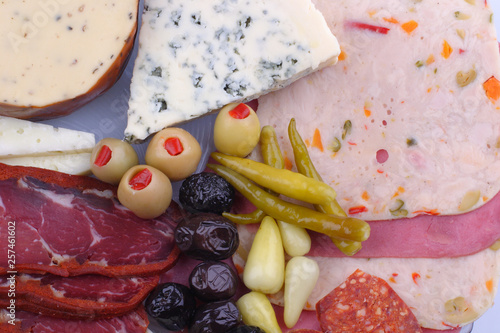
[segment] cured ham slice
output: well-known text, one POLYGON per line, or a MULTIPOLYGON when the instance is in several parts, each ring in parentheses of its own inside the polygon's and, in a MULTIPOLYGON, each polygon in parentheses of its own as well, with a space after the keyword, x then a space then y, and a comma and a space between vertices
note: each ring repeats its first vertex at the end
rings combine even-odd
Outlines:
POLYGON ((4 310, 0 311, 0 332, 7 333, 68 333, 81 332, 104 333, 146 333, 149 322, 146 313, 142 307, 125 315, 108 319, 90 320, 68 320, 39 315, 24 311, 16 311, 16 319, 13 324, 9 323, 8 312, 4 310))
POLYGON ((112 277, 117 276, 141 276, 157 274, 171 267, 175 262, 179 253, 173 237, 173 230, 176 224, 176 220, 182 216, 182 210, 173 202, 166 213, 154 220, 143 220, 119 204, 115 196, 115 188, 92 178, 80 176, 74 176, 41 169, 0 165, 0 229, 1 241, 8 245, 8 230, 13 229, 15 233, 15 263, 7 261, 9 248, 3 246, 0 250, 0 275, 4 275, 15 266, 16 271, 32 273, 49 273, 61 276, 71 276, 87 274, 98 274, 112 277))
POLYGON ((137 308, 159 281, 159 276, 147 277, 112 278, 98 275, 88 275, 72 277, 62 277, 48 274, 40 276, 34 276, 25 274, 14 276, 0 276, 0 307, 6 308, 10 305, 9 290, 12 282, 15 282, 15 304, 17 309, 65 319, 82 319, 87 320, 95 318, 108 318, 123 315, 137 308), (9 281, 9 277, 14 278, 9 281))

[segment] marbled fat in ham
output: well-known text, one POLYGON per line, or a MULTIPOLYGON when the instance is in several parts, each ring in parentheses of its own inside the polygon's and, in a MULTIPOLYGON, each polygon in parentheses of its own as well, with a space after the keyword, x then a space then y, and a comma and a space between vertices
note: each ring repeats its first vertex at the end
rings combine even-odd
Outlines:
MULTIPOLYGON (((92 178, 68 175, 41 169, 16 167, 0 165, 0 232, 2 244, 7 244, 8 226, 15 223, 16 270, 20 272, 41 273, 49 273, 62 276, 89 274, 97 274, 109 276, 152 275, 165 270, 173 265, 179 253, 174 241, 173 232, 177 219, 182 215, 181 209, 173 202, 165 214, 156 219, 143 220, 119 204, 115 196, 115 188, 92 178)), ((1 247, 0 252, 0 275, 8 272, 7 247, 1 247)))

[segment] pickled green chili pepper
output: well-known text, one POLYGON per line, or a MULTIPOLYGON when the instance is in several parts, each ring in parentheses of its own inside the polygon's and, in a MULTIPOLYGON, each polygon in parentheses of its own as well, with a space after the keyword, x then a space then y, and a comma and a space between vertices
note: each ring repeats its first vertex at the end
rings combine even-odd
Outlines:
POLYGON ((364 221, 355 218, 330 215, 326 214, 295 204, 289 203, 270 194, 242 175, 222 165, 208 164, 207 166, 229 182, 238 191, 258 208, 262 210, 268 215, 277 220, 281 220, 304 228, 324 234, 331 238, 336 238, 361 242, 367 239, 370 234, 370 225, 364 221))
MULTIPOLYGON (((284 161, 274 128, 269 125, 267 125, 262 128, 260 136, 260 146, 264 163, 273 167, 282 169, 284 166, 284 161)), ((250 213, 246 214, 223 213, 223 216, 237 224, 247 224, 260 223, 266 214, 261 210, 257 208, 257 209, 250 213)))
POLYGON ((295 199, 314 204, 325 204, 335 199, 336 193, 331 187, 324 183, 295 172, 288 170, 275 168, 262 163, 247 159, 231 156, 216 152, 210 154, 214 160, 227 167, 239 173, 260 185, 273 191, 295 199))
MULTIPOLYGON (((292 146, 296 166, 299 173, 317 180, 322 181, 320 174, 317 171, 310 157, 306 146, 296 128, 296 122, 294 118, 292 118, 289 123, 288 132, 290 142, 292 146)), ((345 254, 351 256, 358 252, 362 246, 360 242, 349 241, 336 239, 332 239, 335 245, 345 254)), ((346 217, 347 215, 340 206, 336 200, 333 200, 326 204, 315 205, 315 209, 323 213, 346 217)))
POLYGON ((250 224, 260 223, 262 220, 266 215, 263 211, 257 208, 253 212, 245 214, 236 214, 225 212, 221 214, 226 218, 230 220, 234 223, 243 225, 250 224))
POLYGON ((261 132, 260 143, 261 150, 264 163, 275 168, 279 169, 283 169, 285 165, 284 159, 282 154, 274 128, 269 125, 267 125, 262 128, 261 132))

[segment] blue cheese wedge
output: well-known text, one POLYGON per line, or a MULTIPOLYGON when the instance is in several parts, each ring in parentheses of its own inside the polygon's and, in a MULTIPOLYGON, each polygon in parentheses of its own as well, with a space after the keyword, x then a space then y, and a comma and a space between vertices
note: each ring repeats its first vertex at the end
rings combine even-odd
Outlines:
POLYGON ((86 174, 90 173, 90 159, 92 150, 95 145, 95 135, 92 133, 61 128, 57 128, 49 125, 6 117, 0 117, 0 163, 15 165, 30 166, 44 168, 71 174, 86 174))
POLYGON ((322 15, 309 0, 261 0, 257 1, 241 0, 224 1, 220 0, 201 1, 172 0, 168 1, 146 0, 142 26, 139 36, 139 50, 133 73, 125 138, 130 141, 139 141, 166 127, 193 119, 218 109, 231 102, 247 101, 266 93, 283 87, 313 71, 335 63, 340 53, 339 44, 327 25, 322 15))

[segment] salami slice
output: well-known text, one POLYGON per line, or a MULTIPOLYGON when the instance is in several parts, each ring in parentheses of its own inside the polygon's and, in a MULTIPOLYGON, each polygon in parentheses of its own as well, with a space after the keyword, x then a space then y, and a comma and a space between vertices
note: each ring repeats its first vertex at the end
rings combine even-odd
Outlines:
POLYGON ((323 331, 332 332, 347 332, 406 333, 410 332, 421 333, 421 328, 411 310, 386 282, 378 277, 372 276, 358 269, 343 283, 318 302, 316 308, 318 318, 323 331))

